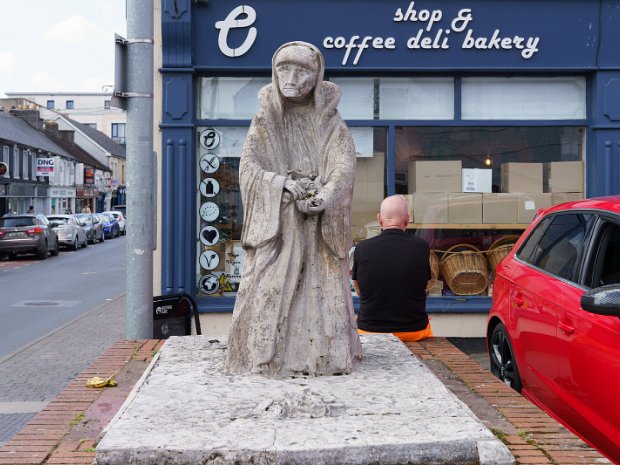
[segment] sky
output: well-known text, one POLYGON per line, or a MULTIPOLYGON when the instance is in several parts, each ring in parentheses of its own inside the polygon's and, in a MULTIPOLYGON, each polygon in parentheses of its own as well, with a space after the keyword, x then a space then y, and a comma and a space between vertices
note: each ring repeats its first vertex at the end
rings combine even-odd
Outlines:
POLYGON ((2 14, 2 39, 0 43, 0 99, 7 92, 102 92, 102 86, 113 86, 114 66, 114 32, 126 38, 126 0, 0 0, 0 10, 2 14))

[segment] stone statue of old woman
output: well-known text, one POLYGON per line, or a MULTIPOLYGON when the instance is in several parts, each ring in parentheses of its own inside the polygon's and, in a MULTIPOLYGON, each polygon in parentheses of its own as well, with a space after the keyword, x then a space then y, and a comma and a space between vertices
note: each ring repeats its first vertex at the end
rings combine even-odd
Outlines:
POLYGON ((337 110, 341 90, 334 84, 323 80, 324 61, 320 51, 313 45, 302 42, 291 42, 281 46, 274 55, 272 62, 272 83, 259 91, 260 110, 253 119, 242 153, 239 175, 244 214, 242 244, 246 251, 246 259, 229 334, 226 368, 229 373, 259 373, 270 376, 323 375, 350 373, 361 356, 361 346, 357 334, 351 296, 347 258, 351 243, 351 202, 356 162, 353 142, 349 131, 337 110))

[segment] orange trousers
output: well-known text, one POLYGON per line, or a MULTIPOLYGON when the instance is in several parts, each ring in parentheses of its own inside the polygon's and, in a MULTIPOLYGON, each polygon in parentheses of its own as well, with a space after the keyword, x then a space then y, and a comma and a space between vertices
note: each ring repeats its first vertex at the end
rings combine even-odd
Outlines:
MULTIPOLYGON (((425 329, 419 331, 407 332, 395 332, 390 333, 397 337, 404 342, 413 342, 422 340, 428 338, 433 337, 430 322, 425 329)), ((370 332, 358 329, 358 334, 380 334, 375 332, 370 332)))

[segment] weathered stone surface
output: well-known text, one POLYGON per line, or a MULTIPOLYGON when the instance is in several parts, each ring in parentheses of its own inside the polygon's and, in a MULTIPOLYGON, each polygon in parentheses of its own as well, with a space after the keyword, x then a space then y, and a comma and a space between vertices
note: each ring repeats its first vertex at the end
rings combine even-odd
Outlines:
POLYGON ((97 460, 100 465, 150 464, 311 464, 315 465, 360 464, 513 464, 514 460, 505 446, 397 339, 390 335, 361 335, 365 358, 352 374, 344 376, 281 378, 276 379, 255 375, 229 375, 223 371, 226 340, 203 336, 171 338, 164 346, 157 361, 122 410, 122 415, 111 423, 97 449, 97 460))
POLYGON ((337 110, 341 92, 334 83, 323 81, 324 61, 320 51, 313 45, 301 41, 281 45, 273 57, 273 82, 259 92, 260 108, 250 127, 240 160, 239 179, 244 215, 241 242, 246 251, 246 259, 233 314, 226 367, 230 373, 259 373, 269 376, 342 374, 351 372, 361 353, 349 285, 348 252, 352 244, 351 229, 351 205, 356 162, 353 140, 347 127, 337 110))

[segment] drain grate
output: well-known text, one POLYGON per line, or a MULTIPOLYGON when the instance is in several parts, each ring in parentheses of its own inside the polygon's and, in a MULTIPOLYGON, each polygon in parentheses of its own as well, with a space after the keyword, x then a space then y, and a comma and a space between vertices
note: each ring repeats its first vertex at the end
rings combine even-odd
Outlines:
POLYGON ((11 307, 36 307, 34 308, 42 307, 65 308, 70 308, 78 305, 81 301, 55 300, 23 300, 12 305, 11 307))

